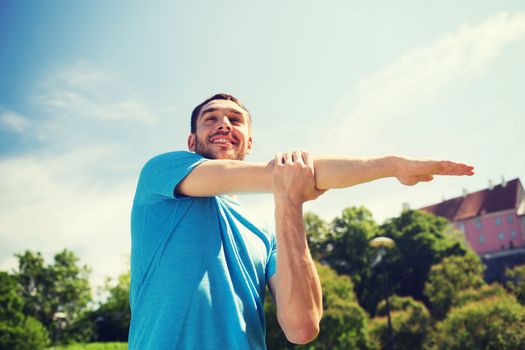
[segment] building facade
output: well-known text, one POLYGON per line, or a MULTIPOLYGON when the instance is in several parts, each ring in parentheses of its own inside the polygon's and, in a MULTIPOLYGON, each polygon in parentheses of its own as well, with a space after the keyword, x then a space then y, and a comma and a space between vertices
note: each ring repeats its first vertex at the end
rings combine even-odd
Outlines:
POLYGON ((478 255, 482 255, 521 248, 525 248, 525 192, 521 181, 517 178, 510 181, 505 181, 495 186, 491 184, 489 188, 469 194, 464 191, 464 195, 436 204, 424 207, 420 209, 446 218, 453 223, 456 228, 463 231, 467 242, 478 255))

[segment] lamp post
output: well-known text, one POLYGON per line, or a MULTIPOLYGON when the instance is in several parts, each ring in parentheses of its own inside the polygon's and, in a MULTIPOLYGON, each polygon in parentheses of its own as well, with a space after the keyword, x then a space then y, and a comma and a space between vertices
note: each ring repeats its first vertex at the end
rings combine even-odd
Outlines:
POLYGON ((64 330, 66 326, 67 314, 63 312, 57 312, 53 314, 53 321, 55 321, 56 333, 55 332, 54 342, 55 346, 58 342, 60 338, 60 332, 64 330))
POLYGON ((386 249, 390 248, 395 246, 395 242, 390 238, 381 236, 375 238, 371 240, 369 244, 372 248, 376 249, 378 253, 376 258, 374 262, 372 263, 372 267, 380 263, 382 265, 383 273, 383 280, 387 314, 388 326, 388 344, 389 342, 388 350, 394 350, 394 337, 393 332, 390 312, 389 289, 386 267, 383 261, 383 257, 384 257, 386 253, 386 249))

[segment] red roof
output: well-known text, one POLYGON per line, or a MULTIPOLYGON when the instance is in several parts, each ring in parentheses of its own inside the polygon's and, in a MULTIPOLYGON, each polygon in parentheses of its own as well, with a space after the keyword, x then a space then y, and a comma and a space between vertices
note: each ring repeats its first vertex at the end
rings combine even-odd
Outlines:
POLYGON ((467 219, 490 213, 502 211, 516 208, 518 199, 518 192, 521 186, 523 192, 519 177, 507 182, 503 188, 502 184, 494 186, 492 190, 486 189, 463 196, 444 201, 434 205, 424 207, 420 209, 446 218, 451 221, 458 221, 467 219))

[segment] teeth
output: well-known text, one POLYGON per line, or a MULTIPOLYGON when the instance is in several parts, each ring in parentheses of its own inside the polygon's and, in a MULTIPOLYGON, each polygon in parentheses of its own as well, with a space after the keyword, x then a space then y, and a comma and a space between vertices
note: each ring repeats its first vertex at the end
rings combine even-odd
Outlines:
POLYGON ((212 144, 213 143, 226 143, 231 144, 231 141, 228 140, 223 138, 220 138, 218 139, 213 140, 212 144))

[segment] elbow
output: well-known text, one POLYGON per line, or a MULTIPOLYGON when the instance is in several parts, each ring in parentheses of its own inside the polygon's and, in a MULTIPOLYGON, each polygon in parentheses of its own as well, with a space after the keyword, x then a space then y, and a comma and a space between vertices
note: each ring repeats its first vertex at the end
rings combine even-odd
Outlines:
POLYGON ((313 325, 303 326, 303 327, 285 332, 286 337, 289 342, 296 344, 305 344, 309 343, 315 339, 316 339, 319 333, 319 325, 315 325, 311 324, 313 325))
POLYGON ((320 330, 319 323, 313 320, 298 320, 295 322, 290 322, 286 324, 284 322, 280 324, 282 328, 288 341, 295 344, 306 344, 314 340, 318 335, 320 330))

